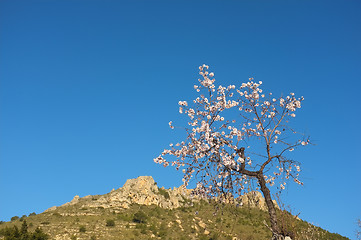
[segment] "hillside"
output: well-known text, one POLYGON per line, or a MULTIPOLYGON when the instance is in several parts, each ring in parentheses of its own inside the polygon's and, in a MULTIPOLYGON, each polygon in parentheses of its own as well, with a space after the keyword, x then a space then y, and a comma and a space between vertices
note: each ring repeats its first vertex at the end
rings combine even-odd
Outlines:
MULTIPOLYGON (((267 220, 268 215, 265 209, 264 201, 260 193, 254 192, 237 199, 237 204, 227 204, 220 207, 210 202, 200 199, 194 199, 190 197, 191 190, 180 187, 172 189, 159 188, 152 177, 138 177, 140 178, 127 180, 123 187, 104 195, 86 196, 82 198, 77 196, 70 202, 58 207, 53 207, 40 214, 32 214, 0 225, 0 230, 17 225, 19 229, 25 220, 28 224, 30 232, 39 227, 46 233, 50 235, 50 239, 61 240, 87 240, 144 239, 245 239, 249 240, 270 239, 271 234, 263 222, 267 220)), ((332 234, 320 228, 316 227, 293 216, 286 212, 279 211, 283 228, 288 232, 294 232, 293 239, 349 239, 336 234, 332 234)))

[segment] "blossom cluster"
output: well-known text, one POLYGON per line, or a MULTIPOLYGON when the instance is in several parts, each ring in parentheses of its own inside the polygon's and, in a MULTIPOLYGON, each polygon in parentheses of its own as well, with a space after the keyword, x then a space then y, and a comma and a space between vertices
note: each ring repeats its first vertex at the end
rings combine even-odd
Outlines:
MULTIPOLYGON (((188 116, 189 120, 188 125, 185 129, 188 135, 187 139, 174 145, 170 143, 170 148, 163 151, 154 161, 165 166, 173 165, 177 170, 182 168, 184 175, 183 181, 186 186, 192 177, 198 176, 200 178, 196 191, 199 195, 218 196, 222 193, 227 192, 239 195, 257 174, 261 173, 268 184, 272 187, 280 176, 286 179, 293 178, 296 183, 302 184, 299 179, 300 166, 293 161, 287 160, 283 154, 287 151, 291 151, 300 146, 309 145, 308 138, 296 139, 292 142, 288 141, 291 135, 295 135, 295 131, 288 126, 288 121, 295 116, 295 112, 300 108, 304 97, 296 98, 294 92, 285 97, 274 98, 271 93, 266 95, 261 88, 262 82, 255 82, 253 78, 250 78, 238 88, 234 85, 224 86, 215 86, 214 72, 208 72, 209 66, 205 64, 199 67, 199 73, 202 77, 198 80, 200 85, 194 85, 194 88, 199 95, 190 105, 187 101, 179 101, 179 112, 188 116), (262 143, 264 149, 257 154, 246 152, 246 155, 242 155, 242 149, 249 148, 249 143, 254 141, 262 143), (174 156, 173 162, 165 159, 166 155, 174 156), (278 152, 271 152, 274 148, 278 152), (277 163, 278 167, 271 167, 277 163)), ((280 189, 285 189, 286 181, 282 181, 278 184, 280 189)), ((173 123, 169 122, 170 128, 174 128, 173 123)))

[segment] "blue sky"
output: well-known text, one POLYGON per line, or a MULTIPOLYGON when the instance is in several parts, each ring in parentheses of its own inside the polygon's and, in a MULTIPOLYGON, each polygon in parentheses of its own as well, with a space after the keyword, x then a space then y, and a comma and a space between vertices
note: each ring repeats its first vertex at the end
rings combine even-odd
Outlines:
POLYGON ((50 0, 36 1, 1 0, 0 5, 0 220, 7 221, 13 216, 41 212, 50 207, 57 206, 69 201, 76 195, 103 194, 122 186, 127 179, 145 175, 152 175, 160 186, 171 187, 181 185, 181 173, 154 163, 153 159, 171 143, 181 139, 183 133, 169 129, 168 122, 172 120, 176 124, 184 121, 178 113, 178 101, 194 99, 193 85, 197 83, 199 65, 207 63, 215 73, 216 83, 224 85, 233 84, 239 85, 250 77, 263 81, 263 88, 276 94, 294 92, 305 97, 302 109, 298 112, 295 124, 298 129, 310 135, 315 145, 294 153, 292 157, 302 163, 304 187, 292 185, 284 194, 284 202, 304 219, 330 231, 355 239, 356 220, 361 217, 361 140, 361 97, 361 2, 356 0, 342 1, 113 1, 50 0))

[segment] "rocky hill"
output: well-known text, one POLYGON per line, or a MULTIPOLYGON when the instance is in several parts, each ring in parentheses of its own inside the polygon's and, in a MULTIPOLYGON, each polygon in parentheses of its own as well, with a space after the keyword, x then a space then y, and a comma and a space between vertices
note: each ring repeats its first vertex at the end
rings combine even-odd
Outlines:
MULTIPOLYGON (((151 176, 141 176, 135 179, 131 179, 127 180, 123 187, 116 190, 113 189, 110 193, 99 196, 94 196, 90 195, 82 198, 75 196, 72 201, 65 204, 59 207, 64 207, 77 204, 83 207, 96 208, 100 207, 106 209, 110 208, 119 209, 127 209, 131 204, 150 205, 155 205, 163 208, 170 209, 181 207, 181 203, 185 198, 189 198, 192 190, 179 187, 180 188, 169 189, 159 188, 154 180, 151 176)), ((51 211, 57 209, 57 207, 53 207, 45 211, 51 211)))
MULTIPOLYGON (((185 200, 199 201, 200 200, 191 196, 192 189, 187 189, 182 186, 178 188, 169 189, 159 188, 154 180, 151 176, 141 176, 135 179, 131 179, 127 180, 123 187, 116 190, 113 189, 110 193, 99 196, 94 196, 90 195, 80 198, 79 196, 75 196, 72 201, 64 204, 59 208, 78 204, 81 208, 90 207, 88 208, 121 209, 127 209, 131 204, 148 205, 155 205, 167 209, 179 208, 184 205, 185 200)), ((261 193, 254 191, 242 196, 237 199, 238 204, 259 208, 266 211, 266 205, 261 193)), ((59 207, 53 206, 44 212, 47 212, 55 210, 59 207)), ((278 204, 274 201, 276 205, 278 204)))
MULTIPOLYGON (((270 239, 270 232, 264 224, 268 217, 264 200, 260 192, 252 192, 237 199, 237 204, 225 204, 221 207, 212 202, 190 197, 192 190, 181 187, 170 189, 159 188, 153 178, 149 176, 142 176, 135 179, 130 179, 120 188, 104 195, 91 195, 83 197, 76 196, 69 202, 57 207, 55 206, 38 215, 33 214, 0 225, 0 240, 1 238, 1 229, 16 226, 20 227, 26 221, 31 231, 39 227, 45 232, 50 235, 50 239, 61 240, 92 240, 101 239, 105 240, 120 239, 230 239, 234 240, 247 239, 270 239)), ((293 239, 348 239, 336 234, 332 234, 299 219, 284 211, 279 210, 280 222, 285 231, 294 232, 293 239)))

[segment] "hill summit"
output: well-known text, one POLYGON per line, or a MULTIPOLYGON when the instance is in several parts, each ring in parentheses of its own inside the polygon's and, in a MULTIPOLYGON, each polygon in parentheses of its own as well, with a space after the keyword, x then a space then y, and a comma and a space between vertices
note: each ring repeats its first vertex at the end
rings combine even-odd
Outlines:
MULTIPOLYGON (((88 207, 91 208, 102 208, 106 209, 113 208, 120 208, 127 209, 131 204, 148 205, 155 205, 167 209, 179 208, 179 207, 184 206, 185 201, 191 199, 197 201, 200 199, 191 195, 193 189, 188 189, 183 186, 171 189, 166 189, 163 187, 159 188, 154 180, 152 176, 140 176, 135 179, 128 179, 124 185, 120 188, 112 191, 104 195, 98 195, 94 196, 90 195, 81 198, 77 195, 69 202, 59 207, 64 207, 77 204, 82 208, 88 207)), ((254 191, 242 196, 237 199, 240 205, 245 205, 262 209, 262 210, 266 210, 266 205, 261 193, 254 191)), ((55 206, 46 210, 46 212, 52 211, 59 208, 55 206)))
MULTIPOLYGON (((160 207, 170 209, 180 207, 181 203, 185 198, 189 198, 192 190, 181 187, 167 190, 163 188, 159 188, 154 180, 151 176, 141 176, 135 179, 128 179, 124 185, 120 188, 112 191, 104 195, 100 195, 94 196, 90 195, 80 198, 79 196, 75 196, 71 202, 66 203, 60 207, 68 206, 76 204, 80 204, 83 207, 89 207, 94 208, 99 207, 107 209, 108 208, 122 208, 127 209, 131 204, 150 205, 156 205, 160 207)), ((53 207, 45 211, 55 210, 58 207, 53 207)))

